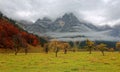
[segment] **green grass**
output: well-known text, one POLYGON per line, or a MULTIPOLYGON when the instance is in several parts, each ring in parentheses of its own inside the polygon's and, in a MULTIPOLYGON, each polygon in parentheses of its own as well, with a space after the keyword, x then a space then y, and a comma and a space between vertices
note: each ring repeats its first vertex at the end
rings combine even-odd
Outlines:
POLYGON ((0 54, 0 72, 120 72, 120 54, 117 52, 111 53, 113 52, 108 52, 104 53, 107 55, 103 56, 100 52, 93 52, 92 54, 88 54, 88 52, 78 52, 72 53, 74 52, 68 52, 68 54, 66 54, 66 55, 61 52, 59 53, 58 54, 58 58, 57 56, 56 58, 54 53, 47 53, 49 54, 41 53, 29 53, 28 55, 24 55, 24 53, 18 53, 18 55, 16 56, 13 54, 0 54))

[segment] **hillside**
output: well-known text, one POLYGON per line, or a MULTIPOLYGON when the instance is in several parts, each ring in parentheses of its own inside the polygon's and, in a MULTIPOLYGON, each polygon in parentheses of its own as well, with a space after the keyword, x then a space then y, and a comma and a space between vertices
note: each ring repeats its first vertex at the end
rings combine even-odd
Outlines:
POLYGON ((39 40, 38 39, 35 35, 28 33, 21 28, 15 24, 14 25, 14 21, 10 19, 5 16, 4 17, 2 13, 0 13, 0 48, 6 48, 13 49, 21 47, 25 47, 26 48, 28 44, 35 46, 39 44, 39 40))

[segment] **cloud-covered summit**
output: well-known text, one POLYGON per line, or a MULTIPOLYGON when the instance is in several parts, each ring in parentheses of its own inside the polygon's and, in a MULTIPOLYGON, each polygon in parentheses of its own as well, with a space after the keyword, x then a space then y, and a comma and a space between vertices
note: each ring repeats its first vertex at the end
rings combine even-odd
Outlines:
POLYGON ((0 0, 0 11, 1 11, 6 15, 11 18, 19 20, 25 20, 34 21, 38 19, 39 18, 41 18, 46 17, 46 16, 54 19, 58 17, 63 15, 65 13, 69 12, 73 12, 79 19, 83 19, 93 23, 96 24, 102 25, 103 24, 107 24, 111 25, 112 23, 112 25, 120 22, 120 0, 0 0))

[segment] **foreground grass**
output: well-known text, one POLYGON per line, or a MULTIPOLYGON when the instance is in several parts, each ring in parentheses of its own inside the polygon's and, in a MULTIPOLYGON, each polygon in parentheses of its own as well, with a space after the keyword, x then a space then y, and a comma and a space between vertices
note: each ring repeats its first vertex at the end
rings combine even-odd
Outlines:
POLYGON ((106 52, 106 55, 104 56, 99 52, 93 52, 93 54, 88 54, 88 52, 74 52, 76 53, 70 52, 67 54, 66 55, 61 52, 62 53, 59 53, 57 58, 56 58, 54 53, 45 54, 43 53, 30 53, 27 55, 22 54, 24 53, 20 53, 16 56, 13 54, 0 54, 0 72, 120 72, 120 54, 116 52, 112 53, 113 52, 106 52))

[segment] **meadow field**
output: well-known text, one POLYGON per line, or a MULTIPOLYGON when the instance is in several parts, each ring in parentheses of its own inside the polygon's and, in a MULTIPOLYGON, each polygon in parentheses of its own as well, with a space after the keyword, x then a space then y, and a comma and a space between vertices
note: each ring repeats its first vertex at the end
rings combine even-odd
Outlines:
POLYGON ((5 54, 3 53, 0 54, 0 72, 120 72, 120 53, 116 52, 105 52, 105 56, 101 56, 103 55, 99 52, 94 52, 91 54, 90 54, 87 52, 68 52, 67 54, 63 54, 63 52, 59 52, 58 55, 58 57, 55 57, 55 53, 53 52, 51 52, 47 54, 43 53, 29 53, 26 55, 23 53, 18 53, 18 55, 14 55, 14 53, 5 54))

